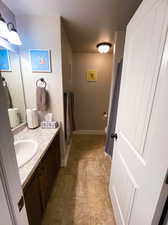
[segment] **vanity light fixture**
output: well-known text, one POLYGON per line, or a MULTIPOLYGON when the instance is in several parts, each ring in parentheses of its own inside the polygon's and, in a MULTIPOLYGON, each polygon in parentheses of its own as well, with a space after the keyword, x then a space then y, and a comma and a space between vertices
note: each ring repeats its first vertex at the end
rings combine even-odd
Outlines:
POLYGON ((112 46, 112 44, 108 42, 104 42, 97 44, 96 48, 97 46, 99 53, 108 53, 110 49, 112 46))
POLYGON ((16 29, 15 28, 13 23, 8 23, 7 26, 9 30, 8 39, 9 42, 15 45, 22 45, 22 43, 16 29))
POLYGON ((0 15, 0 37, 5 38, 3 39, 8 39, 9 31, 7 25, 7 24, 1 14, 0 15))

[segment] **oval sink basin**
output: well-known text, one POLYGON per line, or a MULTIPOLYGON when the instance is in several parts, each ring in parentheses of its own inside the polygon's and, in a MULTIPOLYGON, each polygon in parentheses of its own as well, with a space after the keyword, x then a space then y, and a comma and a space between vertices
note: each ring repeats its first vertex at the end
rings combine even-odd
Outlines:
POLYGON ((16 155, 18 166, 19 168, 23 166, 31 160, 37 152, 38 145, 37 142, 36 142, 32 140, 19 140, 14 143, 16 155))

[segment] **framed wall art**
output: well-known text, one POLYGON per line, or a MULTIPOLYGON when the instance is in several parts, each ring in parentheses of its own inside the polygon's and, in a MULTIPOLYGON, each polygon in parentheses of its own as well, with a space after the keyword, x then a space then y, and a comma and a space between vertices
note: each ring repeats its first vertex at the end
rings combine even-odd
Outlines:
POLYGON ((11 72, 11 65, 10 61, 9 52, 7 49, 0 49, 0 71, 5 72, 5 71, 7 72, 11 72))
POLYGON ((96 82, 97 80, 97 71, 95 70, 88 70, 86 73, 87 77, 87 81, 90 82, 96 82))
POLYGON ((29 49, 30 60, 32 72, 43 73, 50 73, 51 71, 51 54, 50 50, 43 50, 31 49, 30 51, 29 49))

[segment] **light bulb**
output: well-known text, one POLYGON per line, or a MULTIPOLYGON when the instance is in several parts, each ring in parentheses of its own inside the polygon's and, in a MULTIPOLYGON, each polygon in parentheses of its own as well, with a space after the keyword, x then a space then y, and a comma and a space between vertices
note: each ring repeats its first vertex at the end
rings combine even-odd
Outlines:
POLYGON ((5 21, 0 14, 0 37, 5 38, 3 39, 8 39, 9 30, 8 29, 7 25, 5 21))
POLYGON ((103 42, 105 43, 101 43, 97 45, 98 51, 101 53, 108 53, 112 45, 109 43, 103 42))
POLYGON ((7 25, 9 29, 8 40, 11 44, 18 45, 22 45, 22 43, 16 29, 15 28, 13 23, 8 23, 8 25, 7 25))
POLYGON ((18 45, 22 45, 22 43, 18 34, 16 30, 12 29, 9 33, 8 36, 8 41, 13 44, 18 45))

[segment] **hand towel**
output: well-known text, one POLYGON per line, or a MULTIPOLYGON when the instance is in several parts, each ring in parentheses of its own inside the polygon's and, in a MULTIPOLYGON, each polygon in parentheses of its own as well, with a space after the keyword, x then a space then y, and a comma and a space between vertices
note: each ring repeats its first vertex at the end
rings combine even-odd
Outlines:
POLYGON ((65 92, 64 93, 64 110, 65 126, 65 131, 66 143, 69 144, 70 142, 71 137, 72 133, 75 129, 74 112, 74 96, 72 92, 67 91, 65 92))
POLYGON ((46 111, 48 107, 48 95, 46 90, 45 87, 37 87, 36 90, 36 98, 37 110, 40 111, 46 111))

